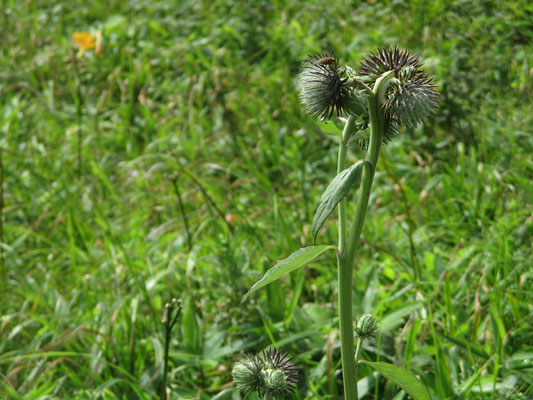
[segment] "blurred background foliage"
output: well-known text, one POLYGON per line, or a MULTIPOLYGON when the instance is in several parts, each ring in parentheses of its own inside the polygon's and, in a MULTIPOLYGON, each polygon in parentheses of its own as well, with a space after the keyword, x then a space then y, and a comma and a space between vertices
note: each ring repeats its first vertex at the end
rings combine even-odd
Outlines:
MULTIPOLYGON (((443 103, 434 119, 421 128, 406 130, 384 150, 379 163, 354 286, 355 316, 370 311, 381 323, 381 334, 363 350, 364 359, 389 361, 417 373, 435 399, 524 399, 533 397, 532 184, 533 4, 527 0, 302 1, 258 0, 102 1, 2 0, 0 23, 0 149, 3 178, 0 309, 0 397, 8 399, 149 399, 158 397, 163 361, 163 305, 172 297, 180 298, 185 306, 170 346, 170 399, 241 399, 231 382, 231 365, 242 352, 256 352, 272 344, 294 354, 303 372, 296 399, 338 399, 342 393, 337 325, 335 260, 329 256, 269 287, 240 306, 241 295, 278 259, 311 242, 310 223, 320 195, 334 174, 337 142, 300 108, 295 82, 301 61, 310 53, 332 50, 342 62, 356 68, 361 57, 383 46, 398 45, 420 55, 429 73, 435 75, 443 103), (102 54, 89 49, 79 58, 71 36, 79 31, 102 32, 102 54), (419 283, 412 278, 415 264, 423 271, 419 283)), ((363 399, 402 399, 408 396, 362 365, 360 391, 363 399)), ((333 217, 318 238, 323 243, 334 243, 337 236, 333 217)), ((351 163, 364 154, 355 145, 348 156, 351 163)))

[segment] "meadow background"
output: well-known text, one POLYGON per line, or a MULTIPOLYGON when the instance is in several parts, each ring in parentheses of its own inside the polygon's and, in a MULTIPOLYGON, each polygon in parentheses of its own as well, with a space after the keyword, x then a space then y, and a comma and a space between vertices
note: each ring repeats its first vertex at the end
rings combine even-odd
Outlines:
MULTIPOLYGON (((362 358, 392 362, 416 373, 436 399, 533 399, 533 206, 533 108, 533 3, 527 0, 334 1, 276 0, 80 1, 2 0, 0 14, 0 144, 2 192, 0 236, 0 399, 153 399, 159 396, 164 348, 163 307, 172 297, 182 300, 183 310, 170 343, 170 399, 241 399, 232 385, 231 368, 238 356, 274 345, 294 354, 303 372, 296 399, 338 399, 341 388, 340 353, 336 314, 336 263, 331 254, 255 294, 241 306, 242 295, 274 263, 304 245, 311 245, 310 224, 321 193, 335 174, 337 141, 304 113, 298 101, 296 83, 300 62, 310 53, 328 50, 354 68, 363 56, 383 46, 398 45, 420 55, 429 73, 436 76, 442 104, 435 118, 418 129, 407 129, 382 152, 365 227, 354 289, 355 316, 370 311, 382 323, 379 337, 365 346, 362 358), (102 54, 90 50, 77 58, 72 33, 102 31, 102 54), (420 282, 413 279, 415 264, 421 271, 420 282)), ((404 393, 362 365, 360 391, 363 399, 408 399, 404 393)), ((318 243, 336 242, 335 218, 329 218, 318 243)), ((364 151, 352 145, 348 162, 361 158, 364 151)))

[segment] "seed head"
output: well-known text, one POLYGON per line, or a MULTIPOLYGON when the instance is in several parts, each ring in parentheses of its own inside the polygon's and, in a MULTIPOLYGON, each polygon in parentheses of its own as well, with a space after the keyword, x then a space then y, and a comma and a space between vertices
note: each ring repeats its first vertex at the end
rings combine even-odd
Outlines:
POLYGON ((314 117, 323 120, 330 119, 335 112, 337 116, 363 111, 364 109, 361 103, 361 99, 355 96, 351 88, 346 84, 349 78, 346 76, 346 68, 341 69, 338 60, 330 53, 322 53, 311 56, 303 62, 299 77, 300 99, 306 110, 310 114, 314 117))

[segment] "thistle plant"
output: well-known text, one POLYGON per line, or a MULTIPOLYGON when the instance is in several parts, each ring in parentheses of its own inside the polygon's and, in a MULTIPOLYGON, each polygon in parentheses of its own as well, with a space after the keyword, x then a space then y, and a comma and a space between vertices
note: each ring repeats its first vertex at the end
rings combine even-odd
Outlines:
MULTIPOLYGON (((311 232, 314 245, 300 249, 271 268, 243 297, 243 301, 253 292, 311 261, 330 249, 336 250, 338 274, 338 303, 344 395, 345 400, 358 400, 357 385, 357 367, 363 341, 373 336, 378 328, 376 321, 369 315, 361 317, 354 326, 352 308, 353 273, 356 268, 356 254, 365 219, 381 146, 395 138, 403 127, 410 128, 422 123, 433 115, 439 105, 439 94, 435 89, 434 81, 422 68, 419 58, 396 47, 381 49, 363 59, 357 70, 344 66, 330 53, 322 53, 311 56, 303 62, 299 78, 300 100, 308 114, 323 121, 342 116, 345 123, 340 139, 338 152, 337 175, 323 193, 311 226, 311 232), (338 245, 315 245, 320 228, 336 207, 338 211, 338 245), (346 160, 349 144, 355 141, 367 150, 365 158, 347 167, 346 160), (359 188, 356 198, 355 212, 348 232, 347 196, 353 188, 359 188), (358 338, 357 352, 355 351, 354 332, 358 338)), ((413 375, 390 364, 364 362, 400 386, 414 399, 430 399, 427 390, 413 375)), ((414 271, 415 279, 419 275, 414 271)))

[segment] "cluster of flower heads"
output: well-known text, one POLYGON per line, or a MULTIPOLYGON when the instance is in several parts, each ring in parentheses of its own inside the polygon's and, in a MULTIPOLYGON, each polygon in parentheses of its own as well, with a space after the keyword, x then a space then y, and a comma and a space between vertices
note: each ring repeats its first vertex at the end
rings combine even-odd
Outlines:
POLYGON ((260 399, 277 399, 284 398, 293 392, 298 380, 298 370, 293 360, 288 354, 276 349, 269 349, 257 355, 246 355, 235 364, 233 370, 233 378, 237 387, 245 393, 257 392, 260 399))
MULTIPOLYGON (((422 64, 418 58, 408 52, 396 48, 382 48, 375 54, 371 54, 362 60, 358 73, 359 77, 368 85, 374 85, 377 79, 385 73, 390 71, 394 71, 394 77, 390 82, 382 105, 385 111, 384 143, 388 142, 396 136, 402 126, 411 127, 422 123, 433 115, 439 105, 439 94, 435 89, 435 85, 433 81, 422 68, 422 64)), ((333 115, 342 116, 350 114, 360 118, 359 129, 365 129, 368 125, 368 114, 365 109, 366 101, 361 91, 355 90, 346 73, 347 69, 340 67, 337 59, 331 54, 322 53, 312 56, 302 64, 302 70, 299 77, 300 99, 307 112, 315 117, 323 120, 330 119, 333 115)))

